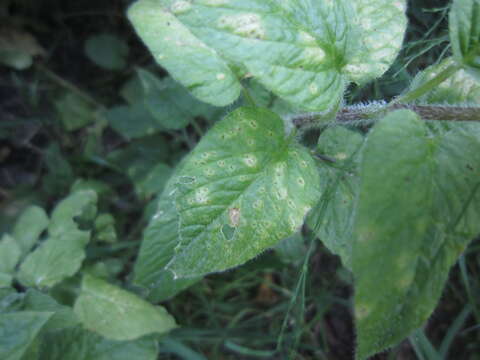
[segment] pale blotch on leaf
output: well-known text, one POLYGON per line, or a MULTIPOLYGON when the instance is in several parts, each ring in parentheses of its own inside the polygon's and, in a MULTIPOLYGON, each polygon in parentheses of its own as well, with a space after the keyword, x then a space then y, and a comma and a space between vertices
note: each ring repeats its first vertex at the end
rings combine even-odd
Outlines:
POLYGON ((228 0, 201 0, 197 2, 204 5, 213 6, 219 6, 224 5, 228 3, 228 0))
POLYGON ((325 59, 326 55, 324 51, 320 48, 318 47, 307 47, 302 53, 303 63, 307 65, 316 65, 322 63, 325 59))
POLYGON ((230 15, 225 15, 220 17, 218 21, 218 26, 223 29, 227 29, 231 31, 235 34, 245 37, 257 39, 263 39, 265 36, 265 30, 262 25, 260 15, 253 13, 244 13, 246 14, 230 15))
POLYGON ((301 177, 300 176, 297 180, 297 182, 300 186, 304 187, 305 185, 305 180, 301 177))
POLYGON ((315 94, 319 93, 318 92, 318 86, 315 84, 313 83, 309 85, 309 89, 310 93, 315 94))
POLYGON ((310 46, 316 46, 317 44, 317 43, 314 37, 308 33, 304 31, 299 31, 297 40, 300 44, 310 46))
POLYGON ((204 204, 208 202, 208 196, 209 192, 208 188, 204 187, 200 187, 195 193, 195 198, 197 203, 204 204))
POLYGON ((219 160, 218 162, 217 160, 217 165, 222 168, 226 166, 224 165, 226 165, 224 160, 219 160))
POLYGON ((176 1, 176 2, 172 4, 170 10, 171 8, 172 13, 177 14, 183 13, 189 11, 191 8, 191 3, 188 1, 176 1))
POLYGON ((254 155, 250 154, 247 154, 243 159, 244 163, 249 167, 255 167, 257 164, 257 159, 254 155))
POLYGON ((237 208, 233 208, 229 209, 228 213, 230 224, 230 225, 234 227, 238 227, 240 222, 240 210, 237 208))
POLYGON ((225 79, 226 77, 226 75, 224 73, 220 73, 216 75, 216 79, 220 81, 225 79))

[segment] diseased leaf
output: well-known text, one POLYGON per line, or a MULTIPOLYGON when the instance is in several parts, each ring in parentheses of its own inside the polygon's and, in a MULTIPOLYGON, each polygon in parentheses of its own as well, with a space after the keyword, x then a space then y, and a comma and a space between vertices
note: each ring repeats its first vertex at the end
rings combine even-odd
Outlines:
POLYGON ((359 30, 358 39, 361 43, 361 47, 357 54, 349 62, 345 69, 350 79, 355 82, 362 83, 382 76, 390 67, 397 56, 401 48, 407 26, 406 8, 407 4, 405 0, 355 0, 353 3, 357 11, 357 16, 355 20, 358 24, 359 30))
POLYGON ((144 233, 141 247, 135 264, 134 275, 134 283, 137 285, 147 289, 147 298, 153 302, 158 302, 166 300, 199 280, 198 276, 192 279, 174 278, 173 273, 165 268, 175 254, 175 248, 180 241, 178 229, 179 225, 179 218, 172 195, 176 184, 176 177, 172 175, 158 201, 157 209, 155 213, 151 218, 149 224, 144 233))
POLYGON ((319 138, 317 148, 319 153, 332 159, 335 163, 325 163, 320 166, 320 182, 325 189, 319 202, 310 215, 307 223, 315 232, 318 237, 327 248, 335 254, 340 256, 345 267, 351 270, 352 234, 356 199, 359 187, 358 170, 358 164, 360 149, 364 140, 360 133, 339 126, 326 129, 319 138))
POLYGON ((129 49, 127 44, 121 39, 114 35, 105 33, 92 36, 85 42, 85 52, 91 61, 103 68, 109 70, 121 70, 126 67, 126 58, 128 55, 129 49))
POLYGON ((352 262, 356 283, 355 308, 358 342, 357 359, 363 359, 396 344, 425 322, 431 314, 440 296, 450 269, 469 242, 480 233, 480 126, 476 124, 464 124, 447 131, 441 127, 431 130, 414 113, 404 110, 390 114, 377 124, 369 135, 363 152, 360 170, 361 182, 354 229, 355 238, 352 262))
POLYGON ((48 229, 49 237, 37 249, 26 257, 25 261, 21 264, 18 276, 19 281, 25 286, 46 287, 50 287, 58 283, 67 277, 74 275, 79 269, 85 257, 85 247, 90 239, 90 231, 80 230, 75 220, 81 221, 82 216, 86 216, 88 221, 96 211, 95 206, 97 198, 96 194, 92 191, 80 191, 71 195, 59 203, 53 211, 48 229))
POLYGON ((14 272, 16 266, 21 256, 21 250, 14 238, 7 234, 4 234, 0 241, 0 287, 9 287, 11 284, 12 276, 14 272))
POLYGON ((454 59, 460 64, 478 80, 480 80, 480 0, 454 0, 450 12, 449 22, 450 28, 450 38, 454 59))
POLYGON ((29 252, 36 242, 41 233, 47 228, 49 222, 49 218, 43 209, 37 206, 31 206, 24 210, 16 222, 12 232, 13 237, 22 250, 22 255, 25 255, 29 252))
MULTIPOLYGON (((474 78, 469 73, 463 69, 460 69, 437 87, 417 100, 420 103, 427 103, 438 104, 445 103, 449 104, 468 103, 480 103, 480 83, 476 82, 474 78)), ((440 63, 429 67, 417 75, 414 79, 410 88, 413 89, 417 88, 432 79, 438 74, 454 64, 455 60, 452 58, 447 58, 440 63)))
POLYGON ((135 29, 152 53, 156 61, 169 71, 170 75, 191 91, 198 99, 217 106, 224 106, 230 104, 239 96, 241 87, 236 77, 230 68, 221 58, 216 51, 208 46, 192 34, 190 30, 177 20, 174 15, 164 9, 154 0, 139 1, 131 6, 128 12, 129 19, 134 25, 135 29))
MULTIPOLYGON (((252 76, 274 93, 289 102, 307 110, 322 111, 327 113, 336 111, 341 102, 348 79, 356 81, 365 81, 381 75, 391 64, 399 51, 406 26, 405 0, 393 2, 383 0, 380 13, 377 2, 371 0, 305 1, 293 0, 289 1, 241 0, 223 0, 219 1, 203 0, 186 1, 182 0, 140 0, 132 6, 129 12, 131 20, 140 36, 147 44, 158 62, 168 70, 174 78, 190 88, 183 77, 201 77, 200 90, 210 84, 209 99, 194 93, 201 100, 215 104, 224 96, 221 84, 231 84, 237 77, 252 76), (203 63, 213 65, 206 72, 198 60, 197 48, 203 48, 203 63), (186 61, 195 63, 188 71, 184 69, 186 61)), ((230 102, 238 96, 238 91, 231 93, 230 102)))
POLYGON ((285 135, 283 120, 272 112, 259 108, 239 108, 214 126, 203 138, 186 160, 176 175, 176 187, 172 193, 179 213, 179 230, 181 242, 175 248, 176 254, 166 267, 180 277, 193 277, 230 268, 239 265, 256 256, 266 249, 275 245, 278 241, 295 233, 300 228, 307 213, 316 203, 320 195, 319 178, 314 162, 307 150, 296 143, 294 137, 285 135))
POLYGON ((38 333, 52 315, 52 312, 30 312, 24 311, 22 312, 17 312, 4 314, 0 314, 0 359, 5 360, 20 360, 27 349, 34 340, 38 333))
POLYGON ((100 334, 105 337, 114 340, 133 340, 151 333, 157 333, 162 334, 168 332, 176 326, 174 319, 167 312, 163 307, 158 306, 154 306, 133 294, 108 283, 104 281, 93 277, 89 275, 85 275, 83 279, 81 295, 77 300, 74 307, 74 311, 85 327, 100 334))

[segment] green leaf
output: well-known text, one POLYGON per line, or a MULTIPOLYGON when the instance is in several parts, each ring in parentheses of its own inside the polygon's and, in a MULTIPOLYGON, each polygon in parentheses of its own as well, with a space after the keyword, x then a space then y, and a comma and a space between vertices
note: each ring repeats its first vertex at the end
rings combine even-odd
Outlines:
POLYGON ((124 105, 115 106, 105 111, 105 116, 112 128, 127 139, 133 139, 149 135, 151 135, 164 129, 162 125, 157 122, 142 102, 128 106, 124 105))
MULTIPOLYGON (((437 87, 417 100, 417 102, 422 103, 440 104, 443 103, 451 104, 466 103, 480 103, 480 85, 468 72, 463 69, 460 69, 437 87)), ((454 64, 455 60, 453 58, 449 57, 438 64, 430 66, 415 77, 411 85, 411 90, 419 87, 435 77, 435 76, 454 64)))
POLYGON ((134 284, 140 286, 147 290, 147 298, 153 302, 158 302, 166 300, 172 297, 182 290, 196 282, 199 278, 188 279, 174 278, 173 273, 165 268, 175 254, 175 248, 180 241, 178 230, 179 224, 179 217, 175 205, 173 197, 170 195, 175 188, 176 182, 176 177, 172 176, 168 182, 164 190, 159 199, 157 209, 155 213, 151 218, 149 224, 144 233, 141 247, 135 264, 134 275, 134 284))
POLYGON ((170 195, 174 197, 179 216, 180 242, 175 249, 176 254, 166 267, 180 277, 193 277, 230 268, 239 265, 256 256, 266 249, 273 246, 280 240, 297 232, 303 223, 305 215, 316 203, 320 195, 319 178, 314 161, 306 149, 297 144, 293 136, 286 136, 282 118, 267 110, 259 108, 239 108, 214 126, 202 139, 176 175, 176 187, 170 195))
POLYGON ((19 260, 21 256, 21 250, 14 238, 7 234, 4 234, 0 241, 0 287, 7 287, 11 285, 12 275, 19 260))
POLYGON ((174 15, 166 11, 159 6, 157 1, 148 0, 138 2, 131 6, 128 12, 128 16, 139 36, 146 44, 152 53, 156 61, 169 71, 173 78, 178 81, 193 93, 199 100, 218 106, 224 106, 230 104, 239 96, 241 87, 235 75, 217 52, 193 35, 190 30, 177 20, 174 15))
POLYGON ((89 275, 85 275, 83 279, 81 295, 77 300, 74 307, 75 312, 85 327, 106 337, 113 340, 132 340, 151 333, 157 333, 162 334, 168 332, 176 326, 174 320, 163 307, 158 306, 154 306, 133 294, 108 283, 104 281, 93 277, 89 275))
POLYGON ((160 125, 166 129, 178 130, 185 127, 195 118, 201 116, 208 119, 214 116, 220 110, 211 106, 201 102, 191 96, 189 92, 182 86, 171 78, 160 79, 152 73, 142 69, 138 69, 138 74, 142 83, 145 96, 144 103, 152 115, 160 125))
POLYGON ((390 67, 397 56, 402 46, 407 25, 407 18, 405 14, 407 4, 406 0, 357 0, 353 1, 355 7, 356 5, 357 16, 354 21, 358 23, 359 30, 358 39, 361 44, 361 49, 349 62, 345 69, 350 79, 358 83, 362 83, 382 76, 390 67))
POLYGON ((480 80, 480 28, 478 25, 480 22, 480 0, 454 0, 450 12, 449 22, 450 26, 450 37, 454 59, 460 64, 478 80, 480 80))
POLYGON ((27 254, 35 244, 41 234, 47 227, 49 223, 49 218, 43 209, 37 206, 31 206, 24 210, 16 222, 12 234, 13 237, 22 250, 22 255, 27 254))
POLYGON ((305 245, 304 239, 301 233, 297 233, 280 241, 274 248, 275 251, 283 263, 290 264, 299 265, 305 257, 307 249, 305 245))
POLYGON ((40 359, 57 360, 143 360, 153 360, 157 359, 157 343, 151 338, 144 338, 132 341, 114 341, 106 339, 96 334, 83 329, 79 327, 75 327, 57 332, 49 332, 42 337, 42 346, 40 359))
POLYGON ((25 312, 19 312, 3 314, 0 314, 0 358, 3 360, 20 360, 29 346, 34 340, 38 333, 53 314, 50 312, 25 312))
POLYGON ((52 315, 42 329, 42 331, 55 331, 73 327, 79 324, 79 322, 72 309, 73 308, 57 303, 54 299, 48 295, 34 289, 28 289, 24 297, 23 308, 26 311, 51 312, 52 315))
POLYGON ((72 194, 57 205, 52 214, 50 224, 48 229, 49 237, 35 251, 28 255, 24 262, 21 265, 18 276, 19 281, 25 286, 50 287, 58 283, 64 279, 75 274, 79 269, 85 257, 85 247, 90 239, 90 231, 80 230, 78 225, 75 220, 80 221, 82 216, 90 218, 95 211, 95 205, 97 198, 96 194, 92 191, 81 191, 72 194))
POLYGON ((170 154, 167 146, 167 142, 162 136, 153 136, 155 137, 145 138, 132 143, 128 147, 112 152, 108 155, 108 159, 115 165, 124 170, 134 185, 137 195, 142 198, 148 198, 157 193, 161 192, 167 180, 171 173, 171 168, 162 161, 166 160, 170 154))
MULTIPOLYGON (((253 0, 246 3, 242 0, 215 1, 207 0, 194 1, 172 0, 140 0, 129 9, 130 18, 140 36, 147 44, 158 62, 189 89, 191 88, 179 74, 186 77, 202 77, 196 81, 196 86, 210 86, 209 99, 194 93, 201 100, 214 104, 218 97, 223 99, 225 90, 221 86, 235 81, 232 70, 236 72, 237 77, 252 76, 274 93, 289 102, 308 110, 330 112, 338 110, 348 79, 365 81, 382 74, 392 62, 400 48, 406 26, 405 1, 397 1, 393 4, 386 0, 382 1, 380 16, 376 11, 379 5, 371 0, 340 1, 275 1, 253 0), (188 73, 184 68, 187 61, 194 63, 188 73), (197 48, 203 49, 202 62, 198 59, 197 48), (208 70, 200 67, 201 63, 212 65, 208 70)), ((230 103, 238 96, 238 92, 230 93, 230 103)))
POLYGON ((326 129, 318 139, 318 152, 334 160, 334 164, 323 163, 320 167, 320 179, 322 185, 325 189, 319 203, 311 213, 307 222, 309 226, 313 229, 318 237, 331 252, 340 256, 345 267, 351 269, 352 236, 355 206, 359 186, 358 171, 358 161, 360 150, 364 140, 360 133, 339 126, 326 129))
POLYGON ((91 61, 103 68, 109 70, 123 70, 126 66, 126 60, 129 50, 128 45, 121 39, 116 36, 109 34, 100 34, 89 37, 85 44, 85 52, 91 61))
POLYGON ((144 96, 145 96, 144 92, 144 88, 142 83, 138 75, 138 73, 134 73, 123 85, 120 91, 120 94, 125 101, 131 105, 143 101, 144 96))
POLYGON ((23 304, 24 294, 18 293, 14 288, 8 287, 0 287, 0 314, 5 313, 14 312, 22 309, 23 304))
POLYGON ((370 133, 362 154, 360 190, 354 228, 355 238, 352 261, 356 281, 355 312, 358 341, 357 359, 363 359, 396 344, 425 322, 431 314, 439 299, 450 269, 469 242, 480 233, 480 140, 480 126, 476 124, 464 124, 447 131, 440 127, 431 131, 414 113, 405 110, 392 113, 378 123, 370 133))
POLYGON ((95 237, 97 241, 108 243, 115 243, 117 240, 117 236, 115 228, 115 220, 113 216, 109 213, 105 213, 99 215, 95 220, 95 233, 96 233, 95 237))
POLYGON ((172 173, 172 169, 167 164, 159 163, 151 169, 143 176, 138 176, 138 172, 136 175, 132 174, 132 178, 135 184, 136 190, 139 195, 143 198, 149 198, 161 192, 172 173))
POLYGON ((0 32, 0 63, 11 67, 17 70, 24 70, 29 68, 33 63, 34 56, 42 56, 46 55, 45 50, 40 46, 35 38, 29 33, 13 28, 9 28, 8 24, 5 25, 0 32))
POLYGON ((72 167, 62 153, 62 151, 57 143, 52 142, 45 152, 44 160, 48 170, 48 174, 43 177, 44 186, 49 194, 67 193, 74 180, 74 173, 72 167))
POLYGON ((68 131, 72 131, 77 130, 91 123, 95 120, 95 115, 94 110, 90 103, 74 93, 69 92, 63 96, 54 103, 56 109, 64 127, 68 131))

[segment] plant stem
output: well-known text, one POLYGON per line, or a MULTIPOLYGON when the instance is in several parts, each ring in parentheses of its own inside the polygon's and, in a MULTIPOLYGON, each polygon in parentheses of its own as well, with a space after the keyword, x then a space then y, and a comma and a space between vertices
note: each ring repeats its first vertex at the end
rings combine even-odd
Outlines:
MULTIPOLYGON (((335 122, 340 123, 349 123, 354 124, 369 123, 373 122, 380 117, 385 116, 388 112, 400 109, 408 109, 417 113, 422 119, 430 121, 459 121, 480 122, 480 106, 460 106, 438 105, 426 105, 392 104, 381 106, 375 103, 370 105, 364 105, 348 106, 340 110, 336 116, 335 122)), ((296 115, 291 118, 294 125, 301 128, 318 122, 321 118, 318 113, 309 113, 296 115)))
POLYGON ((452 75, 460 69, 460 65, 454 64, 449 66, 445 69, 439 73, 433 78, 417 88, 410 91, 405 94, 398 97, 392 101, 389 105, 389 107, 398 104, 403 104, 410 103, 415 100, 419 98, 437 87, 446 80, 452 75))
POLYGON ((256 107, 256 104, 253 98, 249 92, 246 87, 243 87, 242 90, 243 95, 248 106, 255 107, 256 107))

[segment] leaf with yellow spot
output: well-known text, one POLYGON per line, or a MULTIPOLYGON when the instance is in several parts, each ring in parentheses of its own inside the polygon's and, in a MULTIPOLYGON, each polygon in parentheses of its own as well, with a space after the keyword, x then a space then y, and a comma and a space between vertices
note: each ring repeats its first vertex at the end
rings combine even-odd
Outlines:
POLYGON ((302 225, 306 214, 316 203, 320 195, 319 177, 314 161, 306 149, 297 144, 293 136, 286 135, 282 119, 268 110, 259 108, 239 108, 220 122, 205 136, 186 160, 176 175, 177 185, 173 193, 179 216, 180 243, 176 247, 176 253, 167 266, 178 278, 187 278, 224 270, 237 266, 256 256, 279 241, 295 233, 302 225))
POLYGON ((396 344, 409 335, 428 319, 437 303, 447 279, 449 270, 470 241, 480 233, 480 128, 477 124, 463 124, 447 131, 443 126, 428 126, 411 111, 401 110, 391 114, 376 124, 369 134, 363 150, 360 168, 360 187, 354 226, 355 239, 353 244, 352 263, 356 283, 355 312, 358 341, 357 359, 363 359, 396 344))

